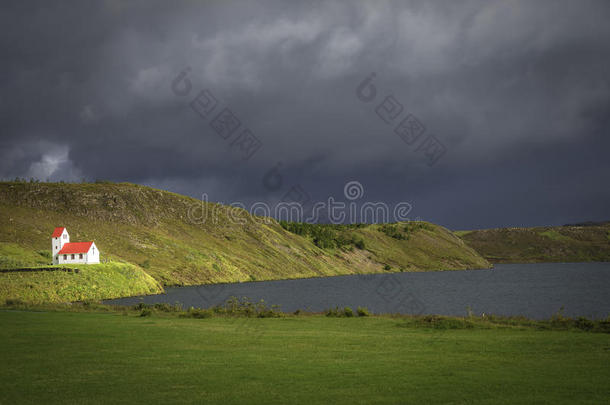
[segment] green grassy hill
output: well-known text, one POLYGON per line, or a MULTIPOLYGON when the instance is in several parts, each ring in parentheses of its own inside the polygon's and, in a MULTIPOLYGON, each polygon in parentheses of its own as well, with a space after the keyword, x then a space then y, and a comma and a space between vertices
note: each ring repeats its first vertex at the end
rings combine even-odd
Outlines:
MULTIPOLYGON (((201 216, 202 202, 185 196, 132 184, 0 183, 0 269, 50 264, 50 236, 55 226, 67 226, 72 241, 94 240, 100 250, 102 259, 131 264, 163 285, 191 285, 195 284, 295 278, 392 271, 417 271, 449 269, 488 268, 490 264, 451 232, 439 226, 426 223, 403 223, 390 226, 371 225, 361 226, 316 226, 331 240, 331 244, 321 245, 314 235, 299 234, 287 230, 276 221, 268 218, 253 217, 245 211, 213 203, 205 203, 207 217, 200 224, 189 220, 189 211, 201 216)), ((0 274, 0 286, 8 276, 0 274)))
POLYGON ((515 228, 505 228, 455 232, 467 243, 492 263, 562 262, 610 261, 610 223, 599 223, 597 224, 569 225, 556 227, 515 228))
POLYGON ((0 301, 18 299, 28 302, 40 303, 45 302, 67 302, 106 299, 112 297, 118 297, 153 294, 163 292, 161 285, 143 270, 137 266, 128 263, 113 262, 85 266, 71 265, 61 267, 70 268, 74 271, 52 271, 16 272, 0 274, 0 301))

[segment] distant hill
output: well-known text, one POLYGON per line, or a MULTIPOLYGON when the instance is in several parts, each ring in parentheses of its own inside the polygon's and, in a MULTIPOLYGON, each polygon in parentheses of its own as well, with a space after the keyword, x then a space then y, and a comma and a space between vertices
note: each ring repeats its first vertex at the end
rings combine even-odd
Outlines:
POLYGON ((455 232, 459 236, 488 260, 493 263, 563 262, 610 261, 610 222, 604 222, 596 223, 588 222, 586 223, 553 227, 513 228, 504 228, 455 232))
POLYGON ((72 240, 95 240, 103 258, 130 264, 144 271, 163 286, 295 278, 395 271, 409 271, 444 270, 491 267, 488 262, 446 228, 424 222, 396 224, 392 226, 362 225, 357 227, 319 226, 309 233, 288 230, 273 219, 254 218, 245 211, 213 203, 205 203, 210 216, 201 224, 191 222, 188 217, 189 208, 202 205, 201 201, 173 193, 127 183, 80 184, 0 182, 0 268, 7 268, 50 264, 50 236, 55 226, 67 226, 72 240), (320 231, 327 237, 323 245, 315 234, 320 231), (216 222, 211 219, 212 209, 216 211, 216 222), (238 217, 242 223, 229 219, 238 217))
POLYGON ((569 224, 565 224, 563 225, 564 227, 587 226, 601 226, 610 225, 610 221, 585 221, 585 222, 569 224))

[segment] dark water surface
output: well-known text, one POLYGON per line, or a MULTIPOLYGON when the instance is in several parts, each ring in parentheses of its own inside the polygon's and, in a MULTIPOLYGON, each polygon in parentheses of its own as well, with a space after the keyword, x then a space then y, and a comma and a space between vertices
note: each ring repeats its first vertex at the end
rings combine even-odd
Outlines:
POLYGON ((166 294, 110 300, 105 303, 128 305, 140 303, 180 303, 187 307, 208 307, 222 303, 231 296, 247 297, 252 301, 263 299, 268 305, 279 304, 282 311, 291 312, 297 309, 319 311, 336 306, 365 307, 375 313, 408 313, 419 314, 466 315, 469 307, 474 314, 521 315, 537 319, 548 318, 563 307, 565 316, 584 316, 592 318, 604 318, 610 315, 610 262, 600 263, 552 263, 530 264, 501 264, 490 270, 446 271, 414 273, 396 273, 257 282, 166 288, 166 294))

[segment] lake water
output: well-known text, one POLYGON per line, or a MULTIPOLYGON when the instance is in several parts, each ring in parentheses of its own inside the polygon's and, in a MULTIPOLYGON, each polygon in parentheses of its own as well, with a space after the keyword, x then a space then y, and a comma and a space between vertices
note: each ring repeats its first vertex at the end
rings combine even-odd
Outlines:
POLYGON ((548 318, 563 307, 565 316, 585 316, 591 318, 604 318, 610 315, 610 262, 600 263, 499 264, 490 270, 445 271, 414 273, 395 273, 241 283, 166 288, 166 294, 109 300, 105 303, 128 305, 140 303, 182 303, 186 308, 190 306, 204 308, 223 303, 230 296, 246 297, 255 302, 263 298, 268 305, 277 304, 284 312, 291 312, 297 309, 319 311, 336 306, 367 307, 372 313, 404 313, 419 314, 466 315, 469 307, 474 314, 521 315, 536 319, 548 318))

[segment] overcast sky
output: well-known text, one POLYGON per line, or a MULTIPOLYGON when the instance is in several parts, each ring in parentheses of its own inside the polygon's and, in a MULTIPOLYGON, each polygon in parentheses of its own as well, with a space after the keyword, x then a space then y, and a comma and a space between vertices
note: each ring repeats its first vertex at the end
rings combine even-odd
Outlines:
POLYGON ((235 202, 278 201, 297 186, 314 202, 332 197, 344 201, 344 185, 352 180, 361 183, 365 193, 358 202, 411 203, 410 215, 455 229, 563 224, 577 221, 610 219, 610 4, 607 0, 491 1, 119 1, 3 1, 0 10, 0 178, 29 177, 54 180, 104 179, 140 183, 197 197, 205 193, 210 201, 235 202), (421 126, 400 126, 406 117, 421 126), (228 111, 234 121, 224 120, 228 111))

